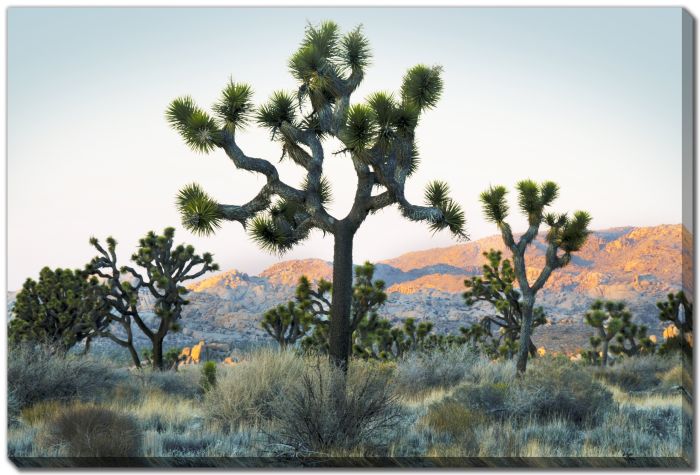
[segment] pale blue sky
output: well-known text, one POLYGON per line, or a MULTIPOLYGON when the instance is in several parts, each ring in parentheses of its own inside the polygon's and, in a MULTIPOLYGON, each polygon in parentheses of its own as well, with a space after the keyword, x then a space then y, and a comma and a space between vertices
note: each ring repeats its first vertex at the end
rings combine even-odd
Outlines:
MULTIPOLYGON (((563 188, 555 210, 587 209, 594 217, 593 228, 681 222, 681 8, 615 9, 485 8, 316 8, 164 9, 10 8, 8 20, 8 287, 14 290, 43 266, 81 267, 93 254, 87 238, 116 236, 124 263, 143 233, 177 224, 177 238, 214 253, 221 266, 256 273, 279 259, 257 249, 238 223, 226 223, 215 237, 199 238, 182 229, 173 203, 176 192, 183 185, 196 180, 222 202, 237 204, 252 198, 264 179, 236 170, 221 151, 203 157, 190 151, 164 121, 164 110, 173 98, 188 93, 204 108, 213 103, 229 77, 253 84, 257 104, 265 100, 274 89, 295 89, 285 63, 301 39, 306 21, 336 20, 345 31, 361 22, 373 48, 374 62, 355 98, 357 102, 374 90, 398 90, 404 70, 419 62, 444 66, 445 92, 437 108, 425 115, 417 133, 423 159, 420 171, 408 184, 408 197, 420 202, 425 184, 432 178, 446 178, 467 214, 469 231, 473 240, 496 232, 482 217, 477 195, 492 183, 512 187, 520 178, 555 179, 563 188)), ((407 222, 392 208, 368 219, 356 238, 355 261, 379 260, 407 251, 455 243, 446 232, 433 236, 425 225, 407 222)), ((334 213, 345 215, 356 183, 348 159, 328 157, 328 173, 335 185, 334 213)), ((265 131, 251 128, 238 138, 248 154, 277 160, 281 153, 265 131)), ((332 257, 332 241, 318 234, 284 258, 332 257)), ((292 165, 279 164, 282 176, 296 183, 302 175, 292 165)), ((514 228, 521 228, 525 221, 513 218, 514 228)))

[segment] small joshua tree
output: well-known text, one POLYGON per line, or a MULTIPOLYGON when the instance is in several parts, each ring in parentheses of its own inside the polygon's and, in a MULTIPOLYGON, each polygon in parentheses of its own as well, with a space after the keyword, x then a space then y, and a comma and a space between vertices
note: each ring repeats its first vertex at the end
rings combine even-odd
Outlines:
POLYGON ((659 310, 659 320, 662 322, 670 322, 676 330, 671 332, 667 331, 666 334, 671 333, 659 350, 664 353, 672 349, 680 349, 686 354, 692 358, 693 326, 693 305, 686 297, 682 290, 675 294, 669 293, 666 301, 657 302, 657 307, 659 310))
POLYGON ((596 330, 598 334, 591 337, 590 341, 593 351, 594 361, 597 361, 598 348, 602 345, 602 355, 600 361, 602 367, 607 366, 610 341, 616 337, 618 333, 629 321, 631 315, 623 302, 604 301, 596 300, 591 306, 590 310, 585 315, 585 322, 596 330))
POLYGON ((87 353, 90 340, 109 324, 109 307, 103 299, 107 289, 94 278, 90 278, 81 270, 59 269, 53 270, 45 266, 40 273, 38 281, 27 279, 17 296, 15 305, 12 310, 13 318, 9 324, 9 341, 16 343, 25 341, 43 344, 53 352, 66 352, 78 342, 85 341, 87 353))
MULTIPOLYGON (((355 277, 352 289, 352 301, 350 310, 349 329, 351 341, 356 343, 358 339, 371 330, 378 318, 377 311, 386 302, 385 283, 381 280, 373 280, 375 266, 367 261, 363 265, 355 267, 355 277)), ((313 332, 305 343, 305 347, 323 351, 330 351, 331 341, 329 328, 334 309, 328 294, 333 292, 333 284, 324 280, 319 281, 317 289, 313 290, 308 280, 303 277, 297 290, 297 298, 303 307, 309 309, 314 318, 314 327, 313 332)))
POLYGON ((497 225, 506 246, 512 253, 514 271, 522 298, 520 305, 522 314, 522 322, 516 367, 518 372, 522 374, 526 369, 535 314, 534 307, 537 292, 542 289, 554 270, 565 266, 570 262, 572 254, 583 246, 589 234, 590 215, 583 211, 576 211, 573 215, 548 213, 546 210, 558 196, 559 190, 558 185, 548 180, 539 185, 531 180, 524 180, 517 183, 519 208, 528 219, 528 228, 516 243, 511 227, 506 221, 509 208, 506 201, 507 189, 502 186, 491 187, 480 195, 484 213, 487 219, 497 225), (545 253, 545 265, 532 285, 528 280, 526 270, 525 254, 528 247, 536 237, 543 222, 550 228, 546 236, 547 247, 545 253))
POLYGON ((593 362, 598 362, 599 347, 602 345, 600 364, 603 368, 607 366, 609 353, 616 355, 623 355, 632 356, 641 353, 652 353, 655 349, 655 344, 647 335, 647 327, 643 325, 638 325, 632 322, 632 315, 623 302, 606 301, 596 300, 591 306, 590 310, 585 314, 585 322, 596 329, 598 334, 590 338, 592 350, 587 357, 593 362))
POLYGON ((415 131, 420 118, 439 101, 443 85, 440 67, 420 65, 410 68, 404 76, 399 94, 380 92, 370 95, 364 103, 350 105, 350 98, 362 81, 371 57, 368 42, 359 27, 342 36, 336 23, 326 22, 316 27, 309 25, 300 46, 289 61, 289 70, 299 85, 295 92, 275 91, 268 103, 256 108, 252 104, 253 89, 247 84, 230 82, 213 108, 214 117, 198 107, 190 97, 175 99, 167 110, 167 119, 192 149, 205 153, 222 149, 237 168, 263 175, 267 182, 252 200, 240 206, 218 203, 197 184, 188 185, 179 192, 178 203, 184 226, 194 232, 210 234, 220 227, 222 221, 237 221, 247 228, 263 249, 282 254, 307 238, 312 230, 318 229, 334 238, 332 309, 329 325, 330 355, 335 364, 345 369, 351 348, 351 326, 353 247, 354 236, 369 214, 396 204, 406 219, 425 222, 434 230, 448 229, 459 238, 465 238, 463 210, 449 197, 449 189, 444 182, 434 181, 425 189, 426 206, 409 203, 405 193, 406 181, 419 165, 415 131), (357 186, 351 211, 344 217, 333 217, 326 208, 332 190, 323 175, 325 155, 323 141, 331 138, 341 141, 340 153, 352 162, 357 178, 357 186), (246 155, 238 140, 239 133, 250 121, 270 130, 272 139, 281 145, 282 155, 304 169, 305 177, 299 187, 283 182, 271 161, 246 155))
MULTIPOLYGON (((469 278, 464 281, 467 290, 463 294, 466 304, 471 306, 479 302, 485 302, 489 304, 495 309, 495 313, 488 314, 470 328, 466 328, 461 332, 476 344, 481 344, 482 348, 493 354, 501 354, 511 357, 516 353, 508 350, 514 347, 520 336, 522 322, 522 298, 520 292, 514 288, 515 278, 515 272, 509 260, 503 259, 500 251, 492 249, 483 253, 488 262, 483 265, 483 275, 469 278), (494 326, 499 328, 494 336, 494 326)), ((532 324, 533 329, 546 323, 546 318, 542 307, 535 307, 532 324)), ((528 350, 531 357, 536 357, 537 349, 531 339, 528 342, 528 350)))
POLYGON ((157 235, 152 231, 139 241, 137 251, 130 257, 134 263, 145 270, 145 277, 133 267, 129 266, 118 267, 116 255, 116 241, 111 237, 107 239, 108 247, 106 251, 96 238, 91 239, 91 243, 101 254, 94 258, 88 266, 89 271, 107 280, 111 289, 109 301, 114 311, 113 320, 122 325, 127 333, 127 340, 121 340, 110 333, 105 335, 129 349, 136 364, 139 365, 138 356, 133 349, 133 341, 131 337, 131 319, 152 343, 151 358, 153 369, 164 370, 163 341, 170 330, 178 330, 183 307, 189 303, 184 297, 188 292, 183 283, 201 276, 207 272, 218 270, 218 265, 213 263, 212 254, 204 253, 201 257, 195 253, 194 247, 182 245, 174 246, 174 229, 170 227, 165 229, 163 235, 157 235), (138 294, 142 289, 153 297, 157 325, 154 329, 148 326, 137 308, 138 294), (125 282, 124 276, 128 276, 134 283, 125 282))
POLYGON ((264 314, 261 326, 279 345, 282 349, 294 344, 309 332, 314 321, 314 317, 303 304, 294 301, 290 301, 285 305, 280 305, 268 311, 264 314))

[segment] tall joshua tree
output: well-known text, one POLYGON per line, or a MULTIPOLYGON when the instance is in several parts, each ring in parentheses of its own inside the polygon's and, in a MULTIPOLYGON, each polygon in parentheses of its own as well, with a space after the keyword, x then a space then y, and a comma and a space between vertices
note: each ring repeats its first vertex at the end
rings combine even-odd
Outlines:
POLYGON ((559 188, 554 182, 546 181, 539 185, 531 180, 524 180, 517 183, 519 208, 528 219, 528 227, 525 233, 516 241, 510 225, 506 221, 509 209, 506 199, 507 191, 504 186, 492 186, 480 195, 485 217, 498 226, 505 245, 512 252, 515 273, 522 299, 521 304, 522 320, 516 368, 520 374, 526 372, 529 344, 533 326, 534 306, 537 292, 543 287, 554 270, 564 267, 570 262, 572 254, 583 246, 589 234, 588 226, 592 217, 585 211, 576 211, 571 218, 566 213, 560 214, 546 212, 546 210, 558 196, 559 188), (545 253, 545 265, 532 285, 527 278, 525 256, 527 248, 536 237, 543 222, 549 227, 546 237, 547 247, 545 253))
POLYGON ((288 64, 290 72, 299 85, 297 91, 275 91, 268 102, 256 108, 252 103, 253 91, 249 85, 232 81, 224 87, 220 99, 212 106, 213 116, 199 108, 189 96, 173 100, 166 112, 167 120, 193 150, 206 153, 222 149, 237 168, 263 175, 267 181, 257 195, 243 205, 222 204, 211 197, 196 183, 181 189, 177 200, 185 228, 197 233, 210 234, 220 227, 222 221, 236 221, 242 224, 263 249, 281 254, 307 238, 314 228, 334 237, 334 260, 330 339, 330 356, 336 364, 345 368, 350 350, 350 313, 352 298, 352 253, 354 236, 368 215, 395 204, 408 220, 426 222, 434 230, 448 229, 460 238, 465 238, 463 210, 448 196, 449 190, 445 182, 433 181, 426 189, 424 206, 411 203, 404 194, 406 181, 415 171, 418 164, 416 128, 423 113, 435 106, 441 95, 443 85, 440 66, 417 65, 406 71, 399 94, 380 92, 370 95, 364 103, 350 104, 350 98, 362 81, 371 57, 368 41, 358 27, 342 36, 336 23, 326 21, 318 26, 307 26, 304 38, 288 64), (339 153, 351 161, 356 174, 357 184, 352 208, 345 217, 332 216, 325 207, 330 197, 330 185, 323 175, 325 154, 324 141, 331 137, 342 143, 339 153), (247 155, 238 143, 238 133, 251 122, 268 129, 272 139, 281 145, 283 159, 289 159, 304 170, 305 178, 298 187, 282 181, 272 161, 247 155))
POLYGON ((117 266, 116 241, 111 237, 107 239, 107 251, 102 247, 96 238, 91 239, 91 243, 100 254, 91 261, 87 268, 90 272, 107 280, 110 290, 110 302, 114 312, 113 320, 119 322, 127 330, 127 339, 119 342, 116 336, 113 340, 129 349, 136 365, 139 365, 138 355, 134 355, 131 327, 131 319, 152 343, 152 364, 154 369, 164 370, 163 342, 169 331, 178 329, 183 307, 189 303, 184 297, 188 291, 183 284, 208 272, 218 270, 218 265, 214 263, 210 252, 199 256, 192 245, 174 245, 174 229, 170 227, 164 230, 163 235, 157 235, 152 231, 139 241, 138 248, 131 258, 134 263, 145 270, 146 278, 132 266, 117 266), (154 298, 154 312, 156 316, 156 327, 151 329, 137 309, 137 299, 140 289, 145 289, 154 298), (134 284, 126 282, 130 279, 134 284))

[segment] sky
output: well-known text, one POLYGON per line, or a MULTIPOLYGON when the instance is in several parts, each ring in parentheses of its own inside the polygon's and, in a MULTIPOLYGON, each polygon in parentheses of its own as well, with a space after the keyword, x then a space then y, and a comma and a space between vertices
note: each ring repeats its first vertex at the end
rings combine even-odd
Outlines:
MULTIPOLYGON (((407 197, 421 203, 424 186, 432 179, 445 179, 467 215, 467 229, 472 240, 494 234, 497 229, 484 219, 477 196, 490 185, 501 184, 511 189, 519 179, 554 180, 562 189, 553 211, 587 210, 593 215, 592 229, 681 223, 681 8, 137 8, 9 8, 8 15, 7 137, 8 289, 18 289, 27 277, 36 278, 41 267, 81 267, 95 254, 87 239, 115 236, 123 265, 144 233, 175 225, 177 240, 213 253, 221 267, 256 274, 281 258, 258 249, 238 222, 226 222, 213 237, 196 237, 183 228, 173 200, 183 185, 196 181, 221 203, 242 204, 255 196, 265 179, 237 169, 221 150, 204 156, 191 151, 167 124, 163 114, 172 99, 189 93, 205 109, 215 102, 229 78, 253 85, 257 105, 277 89, 295 90, 297 86, 287 70, 287 61, 300 42, 306 25, 332 19, 346 31, 361 23, 372 47, 373 62, 352 101, 358 102, 375 90, 398 91, 404 71, 418 63, 443 66, 445 91, 437 107, 423 115, 417 133, 422 159, 420 170, 407 182, 407 197)), ((433 234, 425 224, 406 221, 394 207, 369 217, 355 237, 354 261, 387 259, 409 251, 456 244, 448 232, 433 234)), ((341 218, 349 210, 356 182, 350 161, 328 145, 325 172, 335 188, 331 212, 341 218)), ((250 127, 237 138, 245 153, 274 161, 284 181, 299 184, 302 170, 287 162, 277 163, 282 151, 265 130, 250 127)), ((317 233, 282 258, 332 258, 332 237, 317 233)), ((511 223, 516 230, 524 228, 526 220, 513 212, 511 223)))

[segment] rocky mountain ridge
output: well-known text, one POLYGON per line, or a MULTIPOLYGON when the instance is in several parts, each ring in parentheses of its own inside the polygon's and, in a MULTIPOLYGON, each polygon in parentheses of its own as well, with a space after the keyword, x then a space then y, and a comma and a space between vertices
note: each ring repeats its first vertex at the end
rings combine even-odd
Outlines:
MULTIPOLYGON (((665 298, 666 293, 681 289, 683 272, 692 276, 691 241, 680 225, 661 225, 641 228, 623 227, 593 232, 585 245, 568 266, 555 272, 538 296, 538 304, 544 307, 552 326, 549 332, 538 331, 543 337, 561 333, 560 347, 574 344, 585 345, 590 329, 583 324, 583 315, 592 301, 598 298, 626 301, 638 320, 650 325, 653 331, 658 331, 655 303, 665 298)), ((185 309, 182 322, 183 332, 168 337, 171 345, 190 345, 200 339, 224 341, 233 345, 269 341, 259 326, 260 316, 267 310, 292 298, 299 278, 304 275, 315 281, 332 278, 332 263, 318 259, 280 261, 255 276, 235 270, 224 271, 190 284, 189 304, 185 309)), ((509 257, 499 235, 447 247, 412 252, 376 263, 375 278, 385 280, 389 300, 381 311, 383 315, 397 322, 409 317, 434 321, 436 330, 442 332, 456 332, 460 326, 468 325, 490 309, 483 307, 466 307, 462 297, 464 278, 480 274, 485 260, 483 253, 493 248, 504 251, 504 257, 509 257)), ((526 256, 529 278, 534 278, 543 266, 546 243, 542 232, 530 248, 526 256)), ((145 295, 142 304, 145 312, 149 310, 149 299, 145 295)))

